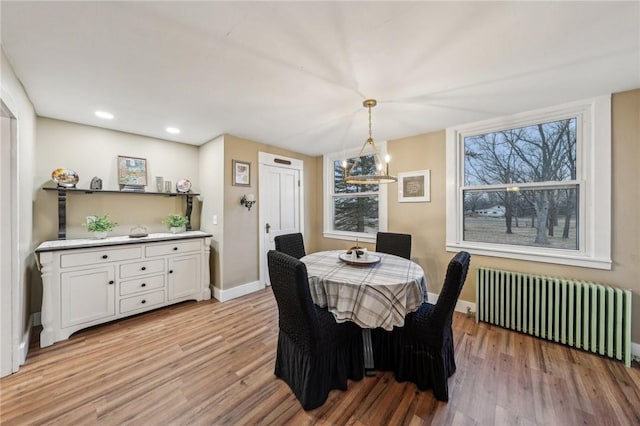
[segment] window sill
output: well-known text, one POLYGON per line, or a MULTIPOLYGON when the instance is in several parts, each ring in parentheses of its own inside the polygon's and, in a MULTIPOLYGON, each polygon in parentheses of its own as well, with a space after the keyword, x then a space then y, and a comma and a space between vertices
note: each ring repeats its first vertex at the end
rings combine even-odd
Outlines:
POLYGON ((525 252, 519 247, 510 246, 500 247, 479 247, 478 245, 461 243, 463 244, 446 244, 446 250, 452 252, 457 252, 464 250, 472 254, 504 258, 515 259, 538 262, 558 264, 597 269, 611 270, 613 260, 604 258, 598 258, 594 256, 590 256, 576 252, 575 254, 567 253, 563 250, 559 250, 552 253, 533 253, 529 251, 525 252))
POLYGON ((324 238, 354 241, 358 240, 358 242, 371 243, 376 244, 376 235, 366 234, 341 233, 333 232, 323 232, 323 236, 324 238))

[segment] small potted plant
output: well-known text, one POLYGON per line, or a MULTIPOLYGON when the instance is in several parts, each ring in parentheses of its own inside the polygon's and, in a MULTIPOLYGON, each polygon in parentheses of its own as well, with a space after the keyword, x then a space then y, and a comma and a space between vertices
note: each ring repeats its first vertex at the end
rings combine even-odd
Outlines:
POLYGON ((181 215, 176 214, 172 214, 167 216, 167 218, 163 221, 169 228, 172 233, 178 233, 184 231, 188 221, 186 217, 181 215))
POLYGON ((86 222, 82 225, 87 227, 88 231, 92 232, 95 238, 102 239, 106 238, 109 231, 113 230, 118 224, 110 220, 106 214, 102 216, 88 216, 86 222))

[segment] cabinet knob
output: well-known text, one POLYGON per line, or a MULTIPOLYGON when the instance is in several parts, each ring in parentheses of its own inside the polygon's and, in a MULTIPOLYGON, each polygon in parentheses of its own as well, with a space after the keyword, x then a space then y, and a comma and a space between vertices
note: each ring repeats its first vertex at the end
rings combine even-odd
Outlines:
POLYGON ((173 250, 176 251, 178 250, 178 247, 174 247, 173 250))
POLYGON ((141 286, 142 287, 146 287, 146 283, 142 283, 141 286))
POLYGON ((144 304, 146 303, 146 300, 142 300, 141 303, 144 304))
POLYGON ((111 285, 114 284, 114 280, 111 280, 107 283, 111 285))
POLYGON ((169 272, 171 275, 174 271, 173 270, 169 270, 169 272))
POLYGON ((144 266, 142 267, 141 268, 142 271, 146 270, 146 267, 144 266))
POLYGON ((108 254, 107 256, 106 254, 102 256, 102 259, 107 259, 108 258, 108 254))

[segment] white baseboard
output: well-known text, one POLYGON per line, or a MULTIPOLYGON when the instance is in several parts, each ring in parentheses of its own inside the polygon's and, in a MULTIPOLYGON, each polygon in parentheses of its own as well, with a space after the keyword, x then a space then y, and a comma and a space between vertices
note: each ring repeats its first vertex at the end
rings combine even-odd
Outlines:
POLYGON ((263 289, 265 288, 265 285, 259 281, 252 282, 240 285, 227 290, 221 290, 214 286, 213 289, 213 297, 221 302, 223 302, 243 296, 263 289))
MULTIPOLYGON (((460 312, 466 314, 469 309, 472 313, 476 311, 476 305, 474 302, 470 302, 458 299, 455 307, 455 311, 460 312)), ((439 294, 428 292, 428 299, 430 303, 435 304, 439 296, 439 294)))
POLYGON ((632 342, 631 341, 631 346, 632 358, 638 362, 640 362, 640 343, 632 342))
MULTIPOLYGON (((31 331, 35 321, 36 313, 29 316, 28 324, 25 331, 19 344, 19 366, 23 365, 26 361, 26 359, 28 352, 31 336, 31 331)), ((39 320, 39 312, 38 314, 38 322, 39 320)))

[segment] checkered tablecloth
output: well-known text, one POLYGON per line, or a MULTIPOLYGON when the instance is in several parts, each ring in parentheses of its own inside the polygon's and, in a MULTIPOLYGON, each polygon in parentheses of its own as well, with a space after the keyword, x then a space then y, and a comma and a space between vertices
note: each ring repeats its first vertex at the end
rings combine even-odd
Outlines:
POLYGON ((365 328, 374 328, 381 327, 387 330, 392 330, 394 326, 403 326, 405 314, 416 310, 427 297, 426 280, 422 268, 414 262, 397 256, 380 253, 371 253, 381 257, 381 262, 368 266, 350 265, 340 260, 339 256, 344 250, 313 253, 302 258, 307 268, 310 290, 314 303, 322 307, 327 306, 339 322, 352 321, 365 328))

